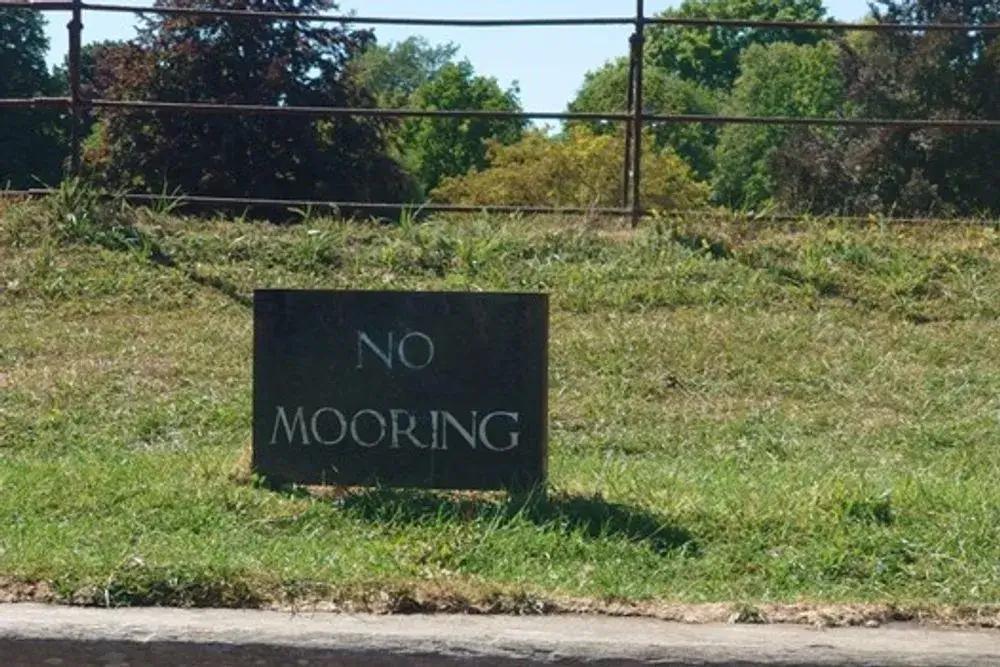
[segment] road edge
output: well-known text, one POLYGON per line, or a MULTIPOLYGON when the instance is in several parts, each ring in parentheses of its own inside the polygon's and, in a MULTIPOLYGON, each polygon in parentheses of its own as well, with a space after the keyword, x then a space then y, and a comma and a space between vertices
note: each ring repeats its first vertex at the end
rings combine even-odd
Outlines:
POLYGON ((757 667, 767 665, 901 667, 982 667, 1000 665, 1000 632, 993 630, 963 630, 902 624, 873 628, 812 628, 805 626, 718 624, 689 625, 651 619, 573 616, 374 615, 259 611, 156 609, 143 608, 101 609, 28 604, 0 605, 0 652, 5 666, 22 667, 41 665, 129 665, 207 664, 313 665, 336 664, 377 665, 492 665, 497 667, 515 664, 709 666, 757 667))

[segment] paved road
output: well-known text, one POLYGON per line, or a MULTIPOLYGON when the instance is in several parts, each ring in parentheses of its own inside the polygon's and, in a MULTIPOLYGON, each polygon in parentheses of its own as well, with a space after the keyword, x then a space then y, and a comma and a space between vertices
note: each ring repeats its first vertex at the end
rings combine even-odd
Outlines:
POLYGON ((4 667, 135 667, 139 666, 306 667, 350 665, 391 667, 549 665, 751 667, 773 665, 864 667, 1000 667, 1000 632, 944 630, 907 626, 872 629, 817 629, 799 626, 683 625, 649 620, 594 617, 372 616, 236 611, 203 611, 156 609, 101 610, 29 605, 0 605, 0 664, 4 667))

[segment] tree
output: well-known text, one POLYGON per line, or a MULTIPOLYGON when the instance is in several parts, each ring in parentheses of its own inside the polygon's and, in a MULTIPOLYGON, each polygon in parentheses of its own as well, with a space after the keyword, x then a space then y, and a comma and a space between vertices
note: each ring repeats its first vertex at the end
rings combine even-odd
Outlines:
MULTIPOLYGON (((518 143, 506 146, 496 141, 488 142, 490 167, 463 176, 448 178, 431 195, 435 201, 479 206, 509 204, 543 206, 612 207, 621 206, 622 134, 596 134, 584 126, 570 129, 563 137, 552 139, 539 130, 532 130, 518 143)), ((657 151, 649 141, 643 155, 644 177, 642 183, 642 199, 645 206, 666 210, 680 210, 696 208, 705 204, 708 192, 707 186, 695 181, 688 166, 670 151, 657 151)))
MULTIPOLYGON (((447 177, 464 174, 473 169, 482 169, 488 164, 487 141, 494 140, 502 144, 510 144, 519 140, 526 125, 523 119, 474 118, 470 119, 440 118, 422 118, 405 121, 400 134, 400 143, 408 166, 426 192, 432 191, 447 177)), ((412 95, 411 104, 414 108, 433 110, 479 110, 513 112, 521 110, 516 86, 504 91, 495 79, 476 75, 473 66, 466 60, 456 63, 449 63, 440 68, 429 80, 419 86, 412 95)))
MULTIPOLYGON (((644 82, 644 112, 659 115, 713 115, 719 110, 718 96, 713 92, 693 82, 684 80, 657 67, 645 69, 644 82)), ((587 73, 583 84, 576 97, 567 107, 570 112, 614 113, 627 111, 629 64, 628 58, 619 58, 606 64, 600 69, 587 73)), ((713 124, 650 123, 657 149, 670 148, 690 165, 698 177, 704 179, 710 177, 714 164, 714 153, 717 131, 713 124)), ((584 125, 599 133, 616 133, 621 127, 622 123, 600 122, 572 122, 567 126, 584 125)))
MULTIPOLYGON (((388 121, 335 117, 312 120, 299 116, 168 113, 105 110, 100 113, 103 150, 95 153, 96 165, 112 185, 159 191, 165 186, 189 193, 268 198, 304 197, 354 201, 399 200, 408 196, 408 183, 401 169, 386 155, 388 121)), ((336 24, 283 21, 250 21, 236 19, 171 15, 146 19, 136 39, 126 46, 105 51, 98 65, 97 86, 112 98, 172 102, 202 102, 297 106, 372 107, 372 98, 347 76, 348 65, 374 38, 368 31, 349 31, 336 24)), ((332 0, 156 0, 159 7, 203 7, 310 14, 337 9, 332 0)))
MULTIPOLYGON (((65 118, 63 114, 33 110, 0 109, 0 188, 11 187, 15 188, 36 187, 42 182, 53 186, 59 179, 64 154, 60 124, 65 118)), ((41 13, 33 10, 7 8, 0 11, 0 98, 26 98, 55 94, 55 90, 45 62, 49 45, 45 33, 45 19, 41 13)))
MULTIPOLYGON (((97 78, 99 64, 109 52, 123 48, 127 43, 119 40, 106 40, 82 45, 80 57, 80 73, 81 93, 84 98, 106 98, 105 91, 99 88, 97 78)), ((85 160, 101 153, 103 142, 101 129, 92 113, 86 113, 80 122, 80 134, 84 139, 83 147, 85 160)), ((62 65, 54 68, 52 76, 52 87, 59 96, 70 96, 69 65, 69 57, 67 53, 62 65)))
POLYGON ((385 108, 400 108, 408 106, 414 93, 436 75, 444 66, 452 61, 458 52, 458 47, 452 43, 432 45, 423 37, 412 37, 392 45, 371 44, 352 65, 358 83, 374 95, 379 106, 385 108))
MULTIPOLYGON (((97 89, 97 82, 98 65, 103 59, 108 51, 124 47, 127 42, 120 40, 103 40, 82 45, 80 56, 80 77, 81 85, 84 89, 84 94, 93 97, 104 97, 103 91, 97 89)), ((69 58, 68 53, 61 65, 55 67, 52 74, 53 86, 60 95, 68 96, 70 92, 69 71, 69 58)))
MULTIPOLYGON (((848 130, 802 142, 781 153, 783 186, 808 198, 819 198, 817 193, 830 193, 840 210, 853 213, 892 213, 900 215, 965 215, 1000 212, 1000 177, 994 163, 1000 151, 1000 131, 947 129, 876 128, 848 130)), ((873 34, 862 43, 844 43, 843 67, 850 102, 857 116, 875 118, 970 120, 977 119, 1000 120, 1000 37, 995 33, 927 31, 873 34)), ((881 22, 986 24, 1000 22, 1000 0, 879 0, 874 8, 875 18, 881 22)))
MULTIPOLYGON (((739 75, 741 53, 751 45, 765 45, 782 42, 805 45, 818 43, 823 37, 815 32, 784 29, 757 29, 722 27, 707 27, 654 26, 649 29, 647 55, 666 72, 713 89, 728 90, 739 75)), ((826 14, 822 0, 684 0, 679 8, 667 10, 660 15, 665 18, 823 21, 826 14)))
MULTIPOLYGON (((727 114, 753 116, 825 117, 837 114, 843 109, 845 98, 844 81, 840 70, 837 47, 828 41, 812 46, 779 43, 768 46, 752 45, 743 54, 742 71, 726 109, 727 114)), ((787 125, 733 125, 723 129, 718 148, 717 169, 714 181, 715 197, 720 203, 735 207, 759 207, 772 200, 775 190, 774 158, 795 130, 787 125)), ((825 130, 811 129, 805 132, 811 136, 821 134, 825 130)))
MULTIPOLYGON (((479 76, 467 60, 454 61, 459 49, 454 44, 432 45, 424 38, 413 37, 393 45, 368 47, 352 66, 356 80, 374 95, 380 107, 437 110, 479 109, 502 111, 520 111, 517 86, 504 91, 495 79, 479 76)), ((485 166, 486 152, 484 143, 488 138, 510 143, 519 140, 525 123, 519 120, 458 119, 412 119, 404 122, 393 138, 394 155, 416 176, 421 192, 428 192, 438 185, 442 178, 465 173, 471 169, 485 166)))

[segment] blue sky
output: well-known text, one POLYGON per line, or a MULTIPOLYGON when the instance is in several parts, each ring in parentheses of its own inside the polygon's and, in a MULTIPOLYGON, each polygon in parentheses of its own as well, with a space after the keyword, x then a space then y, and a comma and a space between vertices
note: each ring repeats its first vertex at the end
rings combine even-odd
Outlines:
MULTIPOLYGON (((461 46, 460 55, 470 59, 480 73, 496 77, 504 86, 518 80, 523 107, 532 111, 561 111, 576 92, 586 72, 626 52, 629 27, 594 27, 491 29, 421 28, 380 26, 375 30, 380 42, 385 43, 419 33, 433 42, 454 42, 461 46)), ((627 16, 634 13, 634 0, 342 0, 341 9, 355 11, 358 15, 442 18, 477 18, 627 16)), ((93 12, 84 15, 84 42, 133 36, 134 16, 93 12)), ((53 11, 49 14, 50 64, 62 63, 66 52, 66 26, 68 14, 53 11)), ((855 20, 866 14, 867 0, 827 0, 828 12, 838 20, 855 20)), ((651 14, 679 4, 679 0, 647 0, 647 12, 651 14)), ((152 4, 150 0, 119 0, 119 4, 146 6, 152 4)))

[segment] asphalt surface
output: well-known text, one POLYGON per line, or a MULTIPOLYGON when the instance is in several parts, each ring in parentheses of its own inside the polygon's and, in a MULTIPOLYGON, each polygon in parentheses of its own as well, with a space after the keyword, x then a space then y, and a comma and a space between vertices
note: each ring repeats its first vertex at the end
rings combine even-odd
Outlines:
POLYGON ((876 628, 819 629, 801 626, 761 625, 686 625, 649 620, 582 616, 517 617, 475 616, 375 616, 340 614, 299 614, 251 611, 148 609, 101 610, 24 604, 0 606, 0 666, 5 667, 112 667, 210 665, 217 667, 413 666, 608 665, 712 666, 751 667, 767 665, 897 667, 1000 667, 1000 631, 943 629, 905 625, 876 628))

